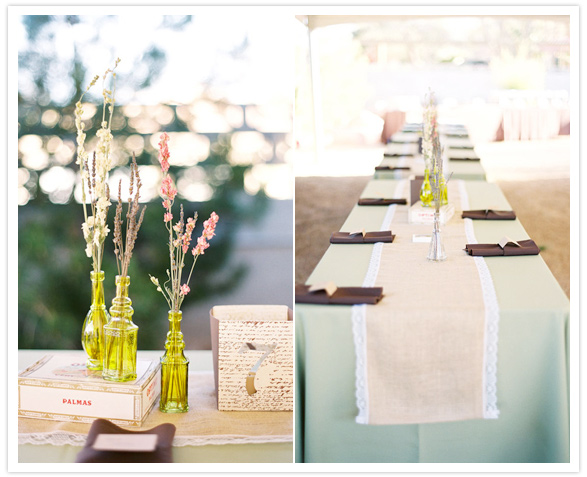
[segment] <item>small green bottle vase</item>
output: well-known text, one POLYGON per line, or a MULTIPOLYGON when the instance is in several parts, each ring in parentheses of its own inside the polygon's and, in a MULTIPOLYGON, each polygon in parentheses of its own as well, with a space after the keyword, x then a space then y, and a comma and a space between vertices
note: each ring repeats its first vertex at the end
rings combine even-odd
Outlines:
POLYGON ((439 180, 440 186, 440 204, 441 206, 449 204, 448 203, 447 185, 443 174, 441 174, 440 181, 439 180))
POLYGON ((430 172, 428 168, 425 168, 425 174, 424 179, 420 191, 420 201, 424 207, 432 207, 434 199, 432 189, 430 182, 430 172))
POLYGON ((104 327, 105 346, 102 375, 105 380, 122 382, 136 379, 136 366, 137 344, 138 326, 132 322, 133 309, 132 302, 128 296, 128 291, 130 283, 130 276, 116 276, 116 296, 112 301, 112 305, 110 309, 110 319, 104 327))
POLYGON ((86 361, 87 368, 91 370, 102 370, 104 350, 104 341, 103 326, 111 319, 105 305, 103 281, 104 281, 104 271, 97 272, 93 271, 90 273, 92 284, 92 299, 90 309, 85 318, 82 329, 81 340, 82 346, 88 357, 86 361))
POLYGON ((184 352, 185 344, 181 330, 182 311, 176 312, 168 311, 169 326, 169 330, 165 344, 166 351, 164 355, 161 359, 161 386, 160 411, 168 413, 183 413, 188 411, 188 376, 189 360, 185 357, 184 352))

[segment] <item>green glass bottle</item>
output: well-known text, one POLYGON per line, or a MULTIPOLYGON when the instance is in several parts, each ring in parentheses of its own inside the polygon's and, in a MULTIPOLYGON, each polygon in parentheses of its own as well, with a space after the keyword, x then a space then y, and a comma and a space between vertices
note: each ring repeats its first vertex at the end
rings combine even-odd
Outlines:
POLYGON ((188 411, 188 376, 189 360, 185 357, 184 352, 185 344, 181 330, 182 311, 176 312, 168 311, 169 326, 169 330, 165 344, 166 351, 164 355, 161 359, 161 386, 160 409, 162 412, 173 413, 182 413, 188 411))
POLYGON ((430 182, 430 172, 428 168, 425 168, 425 174, 424 179, 420 191, 420 201, 424 207, 431 207, 433 204, 433 194, 430 182))
POLYGON ((105 346, 102 375, 105 380, 124 382, 136 379, 136 364, 137 346, 138 326, 132 322, 133 309, 132 302, 128 296, 128 291, 130 283, 130 276, 116 276, 116 296, 112 301, 110 312, 111 318, 104 327, 105 346))
POLYGON ((88 357, 86 363, 87 368, 91 370, 102 370, 104 347, 104 342, 103 327, 109 321, 110 317, 105 305, 103 281, 104 281, 104 271, 97 272, 93 271, 90 273, 92 284, 92 299, 90 309, 85 318, 83 325, 81 338, 82 346, 88 357))
POLYGON ((447 185, 443 174, 441 174, 440 179, 440 196, 441 202, 440 204, 441 206, 449 204, 448 203, 447 185))

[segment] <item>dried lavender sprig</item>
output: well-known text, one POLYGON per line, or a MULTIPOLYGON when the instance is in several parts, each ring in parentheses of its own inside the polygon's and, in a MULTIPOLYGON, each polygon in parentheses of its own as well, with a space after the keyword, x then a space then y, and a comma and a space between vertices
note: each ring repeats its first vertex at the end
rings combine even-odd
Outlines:
POLYGON ((119 182, 119 188, 117 210, 115 220, 114 243, 119 275, 124 276, 128 275, 128 269, 130 261, 139 230, 143 220, 146 206, 143 207, 137 222, 137 215, 139 211, 139 199, 141 184, 136 158, 133 153, 133 159, 131 163, 131 186, 130 190, 135 190, 132 184, 136 183, 136 191, 134 197, 129 196, 126 218, 126 236, 124 241, 122 235, 122 203, 121 182, 119 182))

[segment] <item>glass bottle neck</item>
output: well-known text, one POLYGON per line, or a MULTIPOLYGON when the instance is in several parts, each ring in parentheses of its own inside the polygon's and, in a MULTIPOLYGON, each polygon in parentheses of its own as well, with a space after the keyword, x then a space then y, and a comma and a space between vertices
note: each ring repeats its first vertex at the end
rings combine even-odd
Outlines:
POLYGON ((103 285, 104 277, 104 272, 102 271, 97 272, 91 271, 92 291, 92 305, 97 306, 105 306, 104 289, 103 285))
POLYGON ((110 309, 112 317, 125 315, 130 319, 133 313, 132 302, 128 295, 128 291, 130 283, 130 277, 126 276, 116 276, 116 295, 112 302, 112 306, 110 309))
POLYGON ((168 312, 169 326, 169 332, 172 333, 180 333, 181 331, 181 327, 182 313, 181 311, 177 312, 170 311, 168 312))

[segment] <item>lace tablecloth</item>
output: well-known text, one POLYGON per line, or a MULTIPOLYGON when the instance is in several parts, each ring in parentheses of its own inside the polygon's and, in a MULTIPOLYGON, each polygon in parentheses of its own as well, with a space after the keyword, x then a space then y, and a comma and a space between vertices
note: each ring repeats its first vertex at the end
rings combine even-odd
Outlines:
MULTIPOLYGON (((293 412, 242 412, 238 411, 222 412, 217 410, 213 371, 190 372, 188 396, 190 411, 183 414, 167 414, 160 412, 156 404, 141 429, 148 429, 166 422, 173 423, 177 429, 172 446, 194 446, 232 444, 252 444, 293 442, 293 412)), ((19 444, 42 444, 83 446, 91 424, 23 418, 18 419, 19 444)))

